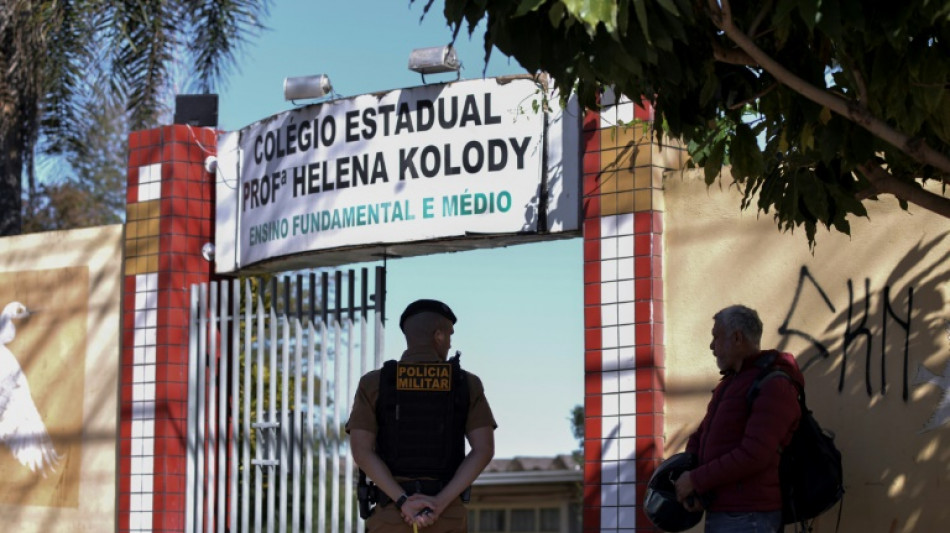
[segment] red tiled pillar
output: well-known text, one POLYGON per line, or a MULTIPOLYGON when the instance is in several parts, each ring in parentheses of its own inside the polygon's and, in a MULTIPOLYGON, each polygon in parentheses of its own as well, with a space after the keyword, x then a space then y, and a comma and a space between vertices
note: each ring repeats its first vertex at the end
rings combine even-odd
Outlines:
POLYGON ((609 93, 603 99, 601 112, 588 112, 583 123, 583 215, 585 306, 585 419, 584 532, 654 531, 641 508, 647 480, 663 456, 664 362, 662 247, 663 210, 662 171, 683 165, 684 150, 674 147, 659 148, 652 130, 652 108, 639 107, 623 97, 618 104, 609 93))
POLYGON ((185 525, 186 424, 188 407, 188 325, 190 284, 209 281, 214 267, 201 256, 202 245, 213 241, 214 175, 205 171, 204 160, 216 151, 216 131, 206 128, 175 125, 131 133, 129 140, 128 188, 125 245, 126 252, 122 335, 119 473, 119 532, 182 532, 185 525))

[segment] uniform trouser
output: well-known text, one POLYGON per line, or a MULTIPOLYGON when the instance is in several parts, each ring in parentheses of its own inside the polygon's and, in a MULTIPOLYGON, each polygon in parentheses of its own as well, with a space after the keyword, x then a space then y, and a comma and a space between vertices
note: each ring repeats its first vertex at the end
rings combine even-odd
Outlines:
MULTIPOLYGON (((365 522, 367 533, 412 533, 412 526, 405 523, 400 511, 390 502, 384 506, 377 506, 371 516, 365 522)), ((446 508, 433 525, 426 527, 423 531, 427 533, 467 533, 467 509, 459 498, 446 508)))

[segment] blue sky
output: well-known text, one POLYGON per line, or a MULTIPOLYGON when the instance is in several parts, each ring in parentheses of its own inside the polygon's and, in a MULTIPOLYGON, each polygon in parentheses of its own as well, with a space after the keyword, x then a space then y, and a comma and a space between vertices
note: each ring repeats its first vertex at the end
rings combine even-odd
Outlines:
MULTIPOLYGON (((463 366, 481 377, 500 428, 496 432, 496 458, 569 453, 578 446, 571 433, 569 417, 572 406, 583 403, 583 280, 581 239, 577 238, 502 248, 388 260, 386 358, 398 357, 404 344, 394 319, 414 298, 438 298, 449 304, 459 318, 452 348, 461 350, 463 366)), ((342 97, 420 85, 421 77, 406 68, 411 49, 448 44, 452 35, 441 14, 441 2, 420 22, 425 0, 413 3, 376 0, 329 1, 277 0, 265 22, 269 29, 250 41, 238 55, 239 67, 219 90, 219 128, 234 131, 266 117, 292 108, 292 104, 283 100, 282 86, 284 77, 324 73, 330 77, 336 93, 342 97)), ((485 66, 482 44, 483 29, 479 27, 471 41, 464 29, 456 45, 464 79, 481 77, 485 66)), ((487 77, 524 72, 517 63, 494 51, 487 67, 487 77)), ((452 75, 427 76, 428 82, 453 80, 452 75)))

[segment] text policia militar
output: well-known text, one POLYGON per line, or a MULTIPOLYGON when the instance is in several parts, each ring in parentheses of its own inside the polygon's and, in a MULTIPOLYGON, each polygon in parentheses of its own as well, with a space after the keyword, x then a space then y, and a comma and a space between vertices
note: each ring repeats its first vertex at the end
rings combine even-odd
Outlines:
POLYGON ((512 197, 510 192, 503 190, 498 192, 480 193, 470 193, 466 190, 463 194, 443 196, 438 203, 434 197, 425 197, 421 199, 421 206, 415 206, 410 200, 390 201, 314 211, 308 213, 286 217, 251 226, 249 232, 251 246, 279 240, 291 237, 331 230, 367 226, 414 220, 419 216, 423 219, 476 215, 488 213, 506 213, 512 208, 512 197))
POLYGON ((399 145, 397 149, 361 152, 357 149, 336 149, 341 146, 400 136, 406 137, 421 133, 501 124, 503 118, 492 110, 492 94, 487 92, 479 98, 473 94, 402 102, 347 111, 340 117, 331 114, 314 117, 298 123, 284 123, 279 128, 258 132, 249 148, 253 151, 247 162, 266 170, 261 174, 249 176, 242 184, 242 212, 269 205, 289 195, 295 198, 351 188, 441 176, 472 175, 501 172, 513 167, 523 169, 532 136, 502 136, 472 140, 463 143, 443 142, 414 146, 399 145), (344 152, 341 156, 319 159, 319 153, 344 152))

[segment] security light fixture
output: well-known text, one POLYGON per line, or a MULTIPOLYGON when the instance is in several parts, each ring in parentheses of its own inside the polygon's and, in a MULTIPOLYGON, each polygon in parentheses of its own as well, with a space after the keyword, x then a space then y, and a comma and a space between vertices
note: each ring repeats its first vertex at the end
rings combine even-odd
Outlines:
POLYGON ((315 99, 324 97, 332 92, 332 87, 329 77, 323 74, 295 77, 289 77, 284 79, 284 94, 285 100, 290 101, 306 99, 315 99))
POLYGON ((424 82, 424 75, 429 74, 452 72, 459 73, 461 66, 456 54, 454 47, 450 44, 445 46, 413 49, 409 58, 409 69, 421 74, 424 82))

